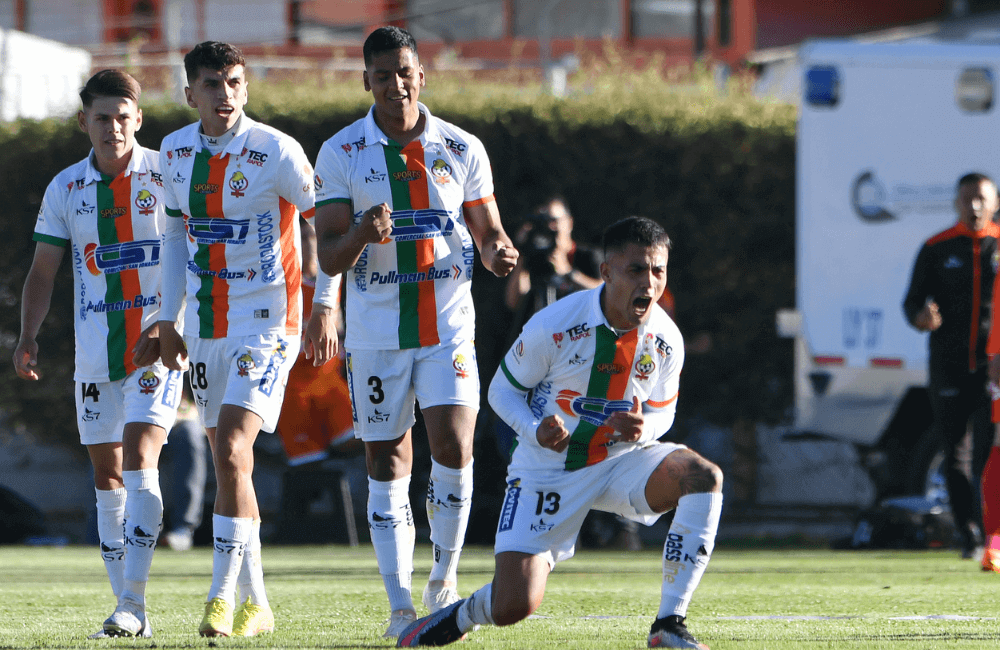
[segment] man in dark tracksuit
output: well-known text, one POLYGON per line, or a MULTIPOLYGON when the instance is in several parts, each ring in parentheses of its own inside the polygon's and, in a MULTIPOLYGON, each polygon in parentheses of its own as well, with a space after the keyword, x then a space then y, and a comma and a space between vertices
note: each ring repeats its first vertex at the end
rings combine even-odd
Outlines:
POLYGON ((945 466, 948 492, 955 524, 962 538, 962 558, 972 558, 981 542, 979 496, 979 480, 993 442, 993 427, 990 417, 990 399, 987 387, 987 359, 985 350, 990 324, 994 278, 997 274, 1000 228, 992 220, 998 208, 997 188, 993 181, 983 174, 968 174, 959 179, 955 206, 960 218, 957 224, 927 240, 918 254, 903 308, 908 321, 918 330, 930 332, 929 388, 936 429, 942 437, 946 451, 945 466), (973 424, 972 485, 962 470, 956 451, 965 435, 970 418, 973 424))

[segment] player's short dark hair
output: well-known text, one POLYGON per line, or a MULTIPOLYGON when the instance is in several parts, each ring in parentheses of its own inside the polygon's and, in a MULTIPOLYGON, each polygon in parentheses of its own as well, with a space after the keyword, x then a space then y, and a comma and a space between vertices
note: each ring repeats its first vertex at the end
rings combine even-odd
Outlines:
POLYGON ((79 93, 83 106, 89 108, 96 97, 117 97, 130 99, 137 104, 141 93, 141 86, 135 78, 123 71, 111 69, 105 69, 93 75, 79 93))
POLYGON ((395 26, 378 27, 368 36, 363 45, 363 56, 366 67, 370 65, 375 55, 385 52, 407 48, 411 50, 414 56, 417 57, 417 45, 413 36, 407 31, 395 26))
POLYGON ((603 243, 604 253, 607 258, 610 251, 617 251, 625 248, 628 244, 633 243, 645 247, 658 247, 663 246, 669 249, 672 244, 667 232, 656 222, 648 218, 637 216, 630 216, 616 222, 607 227, 603 234, 603 243))
POLYGON ((957 189, 967 185, 978 185, 983 182, 989 182, 995 187, 997 187, 995 182, 986 174, 978 172, 972 172, 964 175, 959 179, 956 188, 957 189))
POLYGON ((204 68, 213 71, 220 71, 236 65, 245 66, 245 59, 241 50, 231 44, 214 41, 206 41, 197 45, 183 57, 186 75, 189 85, 197 79, 200 69, 204 68))

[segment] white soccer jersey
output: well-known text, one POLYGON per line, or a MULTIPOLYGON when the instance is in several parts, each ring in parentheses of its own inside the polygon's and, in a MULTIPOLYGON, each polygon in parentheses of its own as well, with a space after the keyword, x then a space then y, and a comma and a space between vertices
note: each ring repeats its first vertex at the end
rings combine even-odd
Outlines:
POLYGON ((169 135, 162 141, 160 157, 165 181, 168 218, 184 217, 188 254, 186 281, 187 306, 184 318, 184 334, 201 338, 217 338, 278 332, 297 336, 301 330, 301 262, 299 212, 311 219, 314 202, 312 169, 300 145, 293 138, 243 115, 233 140, 217 155, 202 147, 199 121, 169 135))
POLYGON ((463 208, 494 201, 492 174, 486 152, 478 138, 431 115, 426 106, 418 104, 427 121, 422 135, 402 148, 383 134, 374 121, 374 108, 364 117, 325 141, 318 156, 315 182, 317 205, 338 202, 349 203, 357 225, 366 210, 383 202, 391 206, 393 231, 387 241, 366 246, 354 268, 346 272, 347 320, 345 347, 353 349, 407 349, 460 340, 471 340, 474 336, 474 309, 470 290, 474 259, 474 244, 465 222, 463 208))
POLYGON ((75 375, 77 381, 97 383, 121 380, 137 368, 132 361, 132 350, 143 330, 158 319, 161 240, 165 224, 163 185, 157 153, 136 144, 127 169, 116 178, 104 177, 91 161, 94 154, 58 173, 46 190, 33 237, 35 241, 71 248, 74 275, 75 375))
POLYGON ((543 469, 577 469, 635 449, 663 435, 672 423, 675 411, 684 352, 682 335, 668 315, 656 305, 651 306, 652 313, 644 325, 618 336, 608 323, 599 303, 604 286, 572 294, 537 312, 526 324, 520 336, 501 362, 500 371, 515 389, 530 392, 530 408, 537 421, 555 413, 563 419, 565 428, 572 433, 568 449, 560 453, 541 447, 532 432, 519 432, 510 472, 543 469), (611 413, 633 409, 633 396, 638 397, 645 415, 655 415, 656 427, 644 427, 642 438, 634 443, 615 441, 604 421, 611 413))

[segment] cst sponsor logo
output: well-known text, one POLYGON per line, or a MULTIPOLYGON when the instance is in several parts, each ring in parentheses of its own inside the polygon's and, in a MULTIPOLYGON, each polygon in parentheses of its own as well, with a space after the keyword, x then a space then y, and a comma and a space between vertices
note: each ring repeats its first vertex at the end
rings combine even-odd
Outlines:
POLYGON ((144 215, 148 215, 153 214, 157 199, 149 190, 141 189, 136 196, 134 203, 139 210, 139 214, 144 215))
POLYGON ((556 403, 564 413, 577 417, 584 421, 597 426, 603 425, 608 416, 616 412, 626 412, 632 409, 632 403, 625 400, 609 400, 602 398, 584 396, 574 391, 564 389, 559 392, 556 398, 556 403))
POLYGON ((535 387, 532 392, 532 398, 529 407, 536 418, 541 419, 545 416, 545 409, 552 397, 552 393, 553 387, 552 382, 542 382, 535 387))
POLYGON ((437 280, 442 279, 448 279, 454 273, 456 276, 461 272, 456 269, 437 269, 432 266, 426 272, 406 273, 398 273, 394 270, 387 273, 380 273, 374 270, 368 280, 368 285, 403 284, 437 280))
POLYGON ((241 220, 218 218, 196 218, 192 217, 187 219, 187 225, 188 233, 195 243, 208 245, 217 243, 234 244, 245 244, 250 226, 250 220, 241 220))
POLYGON ((463 143, 446 137, 445 140, 447 148, 455 155, 461 158, 467 150, 467 146, 463 143))
POLYGON ((237 170, 231 177, 228 182, 230 189, 232 190, 231 195, 235 197, 242 197, 245 195, 245 191, 248 187, 249 181, 242 172, 237 170))
POLYGON ((591 335, 591 331, 586 322, 575 325, 566 330, 566 334, 569 336, 571 341, 577 341, 583 338, 587 338, 591 335))
POLYGON ((276 269, 277 257, 274 251, 276 240, 274 232, 275 228, 271 211, 256 216, 257 222, 257 231, 259 255, 261 266, 262 281, 269 284, 276 279, 276 269))
POLYGON ((268 396, 272 394, 274 386, 277 382, 279 367, 287 355, 287 342, 279 339, 279 343, 272 351, 268 364, 261 378, 258 390, 268 396))
POLYGON ((139 378, 138 382, 141 394, 152 394, 160 384, 160 380, 152 370, 144 370, 139 378))
POLYGON ((160 240, 156 240, 141 240, 112 244, 101 246, 95 243, 90 243, 85 246, 83 256, 87 268, 92 275, 97 276, 101 274, 119 273, 128 270, 159 265, 160 240))
POLYGON ((504 532, 512 529, 514 522, 521 489, 518 484, 519 480, 515 479, 508 484, 507 492, 502 507, 498 527, 498 532, 504 532))
POLYGON ((242 279, 252 280, 256 273, 252 268, 245 271, 237 271, 225 268, 217 270, 207 269, 201 269, 194 260, 189 260, 187 264, 188 271, 199 277, 211 277, 226 281, 242 279))
POLYGON ((396 241, 410 241, 449 236, 454 232, 455 222, 446 210, 426 209, 424 210, 402 210, 394 211, 391 215, 393 231, 391 237, 396 241))
POLYGON ((375 183, 384 182, 387 177, 387 173, 378 171, 373 168, 370 168, 370 174, 365 176, 365 183, 375 183))

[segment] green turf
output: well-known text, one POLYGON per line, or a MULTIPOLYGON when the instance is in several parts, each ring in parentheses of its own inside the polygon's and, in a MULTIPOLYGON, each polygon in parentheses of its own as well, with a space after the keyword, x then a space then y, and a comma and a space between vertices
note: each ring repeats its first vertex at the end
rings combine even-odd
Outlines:
MULTIPOLYGON (((955 551, 901 552, 835 552, 820 550, 742 550, 718 548, 688 614, 691 632, 714 649, 883 648, 998 648, 1000 637, 1000 575, 979 572, 977 563, 959 560, 955 551), (950 616, 971 620, 904 620, 908 617, 950 616)), ((85 640, 115 607, 96 548, 0 547, 0 648, 98 647, 179 648, 236 647, 276 647, 333 649, 390 647, 394 644, 381 638, 388 610, 371 547, 264 547, 264 561, 267 587, 276 618, 276 633, 252 639, 201 639, 196 632, 210 580, 211 554, 207 548, 183 553, 157 551, 148 592, 150 617, 156 634, 152 640, 85 640)), ((556 569, 537 617, 505 629, 482 628, 458 646, 465 648, 633 649, 645 647, 645 637, 659 601, 660 563, 657 551, 635 553, 582 552, 556 569)), ((465 595, 492 578, 492 556, 489 549, 466 549, 460 569, 460 591, 465 595)), ((429 568, 430 548, 420 546, 414 580, 418 599, 429 568)))

